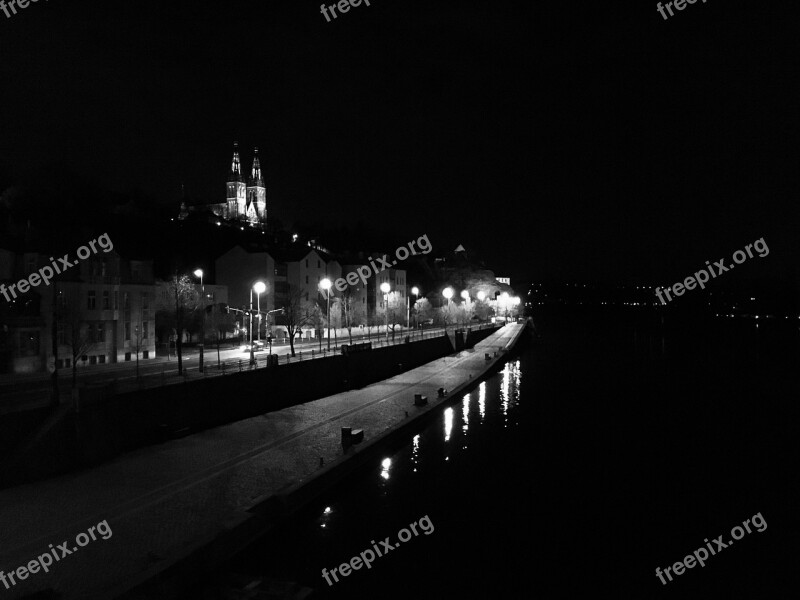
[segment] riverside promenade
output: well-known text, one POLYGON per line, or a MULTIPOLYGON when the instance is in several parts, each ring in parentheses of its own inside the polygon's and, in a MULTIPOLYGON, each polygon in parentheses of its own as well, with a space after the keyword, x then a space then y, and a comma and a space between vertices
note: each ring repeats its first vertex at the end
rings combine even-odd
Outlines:
POLYGON ((378 383, 198 433, 189 437, 134 451, 95 468, 0 492, 0 569, 8 575, 64 542, 69 550, 77 547, 76 536, 105 520, 114 535, 105 540, 100 537, 50 565, 49 572, 22 573, 27 577, 8 589, 0 582, 0 598, 19 598, 40 590, 55 589, 64 600, 75 598, 108 599, 124 595, 128 598, 169 598, 171 590, 182 590, 181 580, 207 570, 268 530, 288 510, 294 509, 376 454, 380 443, 414 425, 415 421, 475 382, 497 364, 523 334, 525 324, 506 325, 470 350, 447 356, 378 383), (341 443, 342 426, 364 429, 364 442, 344 452, 341 443), (414 407, 414 393, 427 394, 429 406, 414 407), (436 390, 441 387, 451 390, 448 398, 436 399, 436 390))

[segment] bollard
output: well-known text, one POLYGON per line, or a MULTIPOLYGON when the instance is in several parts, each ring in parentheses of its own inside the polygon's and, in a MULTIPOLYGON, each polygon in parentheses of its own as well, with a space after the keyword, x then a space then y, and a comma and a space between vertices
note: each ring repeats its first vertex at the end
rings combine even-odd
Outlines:
POLYGON ((287 365, 290 361, 290 353, 287 353, 286 357, 287 359, 287 365))
POLYGON ((349 444, 351 440, 350 440, 352 432, 352 427, 341 427, 341 432, 342 444, 345 445, 349 444))
POLYGON ((485 360, 487 361, 491 360, 491 357, 489 353, 485 353, 485 360))
POLYGON ((417 393, 418 394, 414 394, 414 405, 417 406, 423 406, 427 404, 428 402, 427 397, 421 394, 417 393))
POLYGON ((242 361, 243 360, 239 359, 239 372, 243 371, 242 370, 242 361))
POLYGON ((299 354, 299 359, 301 362, 302 358, 302 351, 300 351, 299 354))

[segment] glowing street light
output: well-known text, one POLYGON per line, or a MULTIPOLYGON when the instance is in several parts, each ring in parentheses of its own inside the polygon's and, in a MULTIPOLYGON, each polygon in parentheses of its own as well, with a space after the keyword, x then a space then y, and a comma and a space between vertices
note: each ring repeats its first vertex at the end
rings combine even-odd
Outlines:
POLYGON ((258 340, 260 341, 261 324, 262 322, 262 317, 260 309, 260 295, 265 292, 266 288, 266 284, 261 281, 257 281, 253 286, 253 290, 257 293, 258 325, 257 341, 258 340))
MULTIPOLYGON (((410 295, 407 299, 408 310, 407 311, 407 328, 410 328, 410 295)), ((411 294, 415 295, 415 306, 418 299, 419 291, 418 287, 414 286, 411 290, 411 294)), ((415 314, 415 329, 416 327, 416 323, 417 319, 415 314)), ((413 331, 412 334, 413 336, 413 331)))
POLYGON ((330 290, 332 286, 331 280, 326 277, 320 281, 320 287, 326 291, 327 303, 328 338, 327 343, 327 348, 330 352, 330 290))
POLYGON ((388 344, 388 295, 391 289, 389 282, 385 282, 381 284, 380 288, 384 295, 385 322, 386 334, 386 341, 388 344))
POLYGON ((485 292, 481 290, 481 291, 478 292, 477 296, 478 300, 482 302, 483 301, 485 300, 486 296, 485 292))
POLYGON ((454 290, 450 287, 446 287, 442 292, 443 296, 447 299, 448 303, 448 312, 445 316, 445 324, 447 330, 448 323, 448 319, 450 307, 451 300, 454 294, 454 290))
POLYGON ((507 292, 503 292, 499 299, 500 305, 504 307, 505 311, 504 318, 505 316, 505 322, 507 322, 508 314, 509 295, 507 292))
MULTIPOLYGON (((255 365, 253 331, 253 292, 254 290, 258 292, 259 300, 259 311, 260 309, 260 294, 266 289, 266 285, 260 281, 256 281, 250 290, 250 308, 249 312, 250 316, 250 365, 255 365)), ((259 327, 259 338, 260 336, 260 325, 259 327)))
MULTIPOLYGON (((199 372, 204 373, 204 358, 205 326, 205 295, 203 279, 204 273, 202 269, 196 269, 193 273, 195 277, 199 278, 201 283, 202 305, 202 326, 201 341, 199 347, 199 372)), ((137 354, 137 361, 138 359, 138 352, 137 354)))

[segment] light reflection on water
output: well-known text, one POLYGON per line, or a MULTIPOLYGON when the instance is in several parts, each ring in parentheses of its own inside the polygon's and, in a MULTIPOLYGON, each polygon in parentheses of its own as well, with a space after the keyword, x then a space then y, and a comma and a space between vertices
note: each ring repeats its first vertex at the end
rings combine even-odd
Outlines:
POLYGON ((444 412, 444 424, 445 436, 444 440, 446 443, 450 439, 453 426, 454 411, 453 411, 452 407, 448 407, 444 412))
POLYGON ((500 426, 501 420, 504 428, 519 424, 513 410, 519 405, 521 378, 521 363, 519 359, 505 364, 503 369, 486 381, 481 382, 475 390, 461 396, 461 411, 456 411, 455 405, 446 407, 440 415, 441 423, 434 422, 412 438, 409 445, 402 447, 389 458, 382 459, 379 472, 380 480, 387 491, 391 490, 389 482, 390 469, 398 470, 399 480, 392 480, 392 484, 401 485, 403 472, 424 473, 422 469, 427 457, 429 466, 435 470, 434 464, 449 461, 459 452, 468 449, 467 434, 471 438, 483 428, 487 431, 500 426), (444 435, 436 434, 437 440, 429 439, 442 426, 444 435), (427 437, 428 442, 423 444, 427 437))
MULTIPOLYGON (((251 567, 254 571, 283 579, 289 577, 319 589, 319 567, 341 558, 343 545, 362 546, 364 523, 369 524, 368 530, 382 531, 387 527, 382 523, 397 520, 394 515, 410 506, 419 505, 419 514, 437 510, 437 501, 449 488, 440 487, 444 482, 471 476, 475 471, 489 468, 482 462, 488 448, 505 442, 510 433, 506 427, 523 419, 519 396, 521 362, 516 359, 482 382, 470 393, 450 398, 451 403, 407 440, 405 445, 378 458, 372 463, 373 467, 350 479, 342 486, 321 497, 319 506, 307 517, 299 517, 288 534, 279 541, 265 538, 255 550, 248 551, 248 560, 259 560, 251 567), (293 549, 290 553, 286 551, 287 544, 293 549)), ((392 533, 388 529, 380 535, 392 533)))

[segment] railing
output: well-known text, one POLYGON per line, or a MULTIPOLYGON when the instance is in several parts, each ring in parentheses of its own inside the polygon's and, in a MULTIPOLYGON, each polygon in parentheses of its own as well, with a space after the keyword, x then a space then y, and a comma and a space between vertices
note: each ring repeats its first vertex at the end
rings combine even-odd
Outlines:
MULTIPOLYGON (((127 375, 108 382, 98 382, 90 386, 107 386, 112 395, 211 377, 216 377, 273 367, 269 366, 270 355, 265 351, 260 351, 254 355, 252 365, 247 354, 240 359, 223 361, 218 365, 208 358, 212 357, 207 352, 203 373, 199 373, 199 365, 183 366, 183 375, 178 375, 174 363, 162 366, 161 373, 152 373, 136 378, 135 374, 127 375)), ((404 330, 408 335, 398 334, 392 339, 386 340, 385 335, 378 338, 362 339, 372 343, 372 350, 406 343, 405 338, 409 337, 409 343, 446 336, 447 331, 443 329, 435 329, 430 331, 414 331, 413 336, 409 330, 404 330)), ((273 352, 273 356, 277 356, 277 365, 282 365, 324 358, 340 354, 339 344, 332 344, 330 352, 325 343, 321 351, 317 348, 307 348, 303 350, 297 350, 295 356, 291 356, 290 352, 280 354, 273 352)), ((469 327, 472 330, 480 330, 496 326, 488 323, 469 327)), ((349 338, 343 338, 341 343, 349 343, 349 338)))

